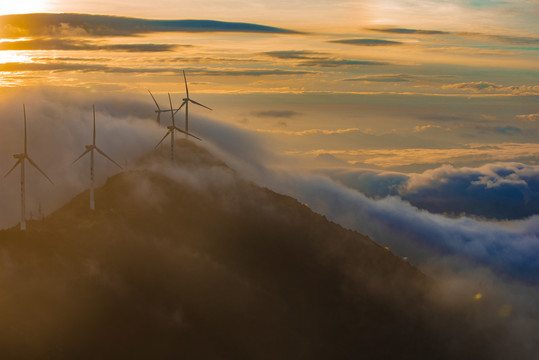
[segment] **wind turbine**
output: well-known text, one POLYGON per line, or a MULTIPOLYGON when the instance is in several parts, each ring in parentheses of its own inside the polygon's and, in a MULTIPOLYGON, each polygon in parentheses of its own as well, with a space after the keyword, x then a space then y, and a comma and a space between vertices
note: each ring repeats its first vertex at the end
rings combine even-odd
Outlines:
POLYGON ((175 112, 173 110, 170 94, 168 94, 170 106, 172 125, 167 127, 167 132, 163 138, 161 140, 155 147, 156 148, 163 142, 168 135, 172 136, 171 137, 171 161, 175 160, 174 159, 174 131, 178 131, 185 134, 187 136, 185 137, 190 136, 195 138, 199 140, 201 140, 200 138, 187 132, 182 130, 175 126, 175 121, 174 116, 175 112))
POLYGON ((160 123, 160 114, 164 112, 168 112, 172 110, 161 110, 161 109, 158 104, 156 100, 150 90, 148 90, 157 108, 158 109, 154 111, 157 113, 157 120, 156 120, 159 125, 160 123))
POLYGON ((188 134, 189 129, 188 128, 188 110, 189 102, 200 106, 208 109, 212 111, 212 109, 206 106, 191 99, 190 100, 188 88, 185 72, 186 71, 182 70, 184 78, 186 91, 186 98, 181 99, 183 100, 183 101, 181 105, 175 112, 179 111, 185 104, 185 130, 188 134))
POLYGON ((25 159, 42 174, 47 180, 53 184, 52 180, 48 177, 28 155, 27 148, 26 114, 25 107, 23 103, 24 125, 24 152, 20 154, 15 154, 12 156, 16 159, 18 159, 14 166, 6 173, 5 178, 19 165, 21 166, 21 176, 20 180, 21 188, 21 215, 20 230, 22 231, 26 230, 26 226, 25 193, 25 159))
POLYGON ((94 150, 113 163, 121 169, 122 167, 96 146, 96 137, 95 114, 95 105, 93 105, 93 141, 92 145, 85 145, 86 151, 83 152, 73 163, 77 162, 81 158, 88 153, 90 153, 90 178, 91 182, 90 189, 90 209, 93 210, 95 209, 94 192, 94 150))

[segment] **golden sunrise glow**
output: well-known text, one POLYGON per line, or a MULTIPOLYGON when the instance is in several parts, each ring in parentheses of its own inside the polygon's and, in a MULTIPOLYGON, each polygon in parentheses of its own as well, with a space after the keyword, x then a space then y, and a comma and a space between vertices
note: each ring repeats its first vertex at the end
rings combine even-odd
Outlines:
POLYGON ((13 51, 0 51, 0 64, 12 63, 24 63, 31 62, 31 58, 26 55, 19 53, 21 52, 13 51))
POLYGON ((241 1, 200 0, 195 7, 183 0, 176 1, 182 11, 167 11, 170 0, 158 0, 154 3, 125 0, 98 1, 22 0, 3 4, 0 14, 52 12, 48 14, 3 16, 0 22, 0 69, 2 86, 58 86, 137 94, 147 101, 149 88, 161 104, 168 102, 167 93, 181 93, 184 69, 193 92, 204 96, 201 100, 218 105, 212 116, 278 141, 278 151, 304 160, 328 153, 348 166, 419 171, 441 164, 523 160, 536 163, 537 108, 531 99, 539 94, 537 79, 537 35, 528 28, 528 11, 523 10, 519 21, 509 21, 501 15, 502 2, 444 5, 442 12, 439 2, 433 0, 401 2, 395 0, 369 1, 321 0, 308 8, 308 21, 304 15, 308 0, 299 0, 271 6, 260 0, 254 0, 237 11, 228 11, 232 3, 245 3, 241 1), (190 19, 220 20, 214 23, 193 23, 175 28, 167 21, 190 19), (473 15, 479 20, 472 28, 458 19, 473 15), (231 21, 223 29, 221 21, 231 21), (337 27, 335 18, 343 21, 337 27))
POLYGON ((0 10, 0 15, 18 14, 29 13, 34 13, 41 12, 49 10, 49 0, 19 0, 15 1, 3 1, 0 10))

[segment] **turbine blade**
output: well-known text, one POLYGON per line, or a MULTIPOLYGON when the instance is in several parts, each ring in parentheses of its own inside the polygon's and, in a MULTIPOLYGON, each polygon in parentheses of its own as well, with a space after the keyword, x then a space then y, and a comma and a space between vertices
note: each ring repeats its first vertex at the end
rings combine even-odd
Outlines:
POLYGON ((96 143, 96 134, 95 117, 95 105, 93 105, 93 143, 94 147, 96 143))
POLYGON ((170 106, 171 116, 172 122, 172 126, 175 126, 174 115, 175 114, 173 109, 172 104, 170 93, 168 93, 169 100, 170 106))
POLYGON ((30 157, 26 156, 26 158, 30 163, 33 166, 52 184, 54 184, 50 178, 46 175, 44 171, 39 168, 38 166, 30 157))
POLYGON ((85 155, 89 152, 91 151, 91 149, 87 149, 89 150, 84 151, 77 159, 72 162, 72 164, 73 164, 79 160, 85 155))
POLYGON ((174 129, 189 136, 193 137, 201 141, 202 141, 202 139, 194 135, 192 135, 192 134, 182 130, 176 127, 174 127, 174 129))
POLYGON ((189 94, 188 89, 186 78, 185 72, 186 71, 182 70, 184 78, 186 90, 186 97, 189 98, 189 94))
POLYGON ((175 114, 184 106, 186 102, 184 100, 181 105, 174 113, 175 114))
POLYGON ((193 100, 189 99, 189 101, 193 103, 208 109, 212 111, 213 111, 212 109, 204 105, 193 100))
POLYGON ((161 140, 155 147, 156 150, 157 148, 165 139, 170 133, 170 131, 167 131, 167 132, 163 138, 161 140))
POLYGON ((97 147, 96 146, 96 151, 113 163, 121 169, 123 168, 116 162, 106 154, 103 151, 97 147))
POLYGON ((27 132, 26 117, 25 104, 23 104, 24 123, 24 154, 27 154, 27 132))
POLYGON ((152 98, 158 109, 159 110, 161 110, 156 100, 150 90, 147 91, 150 93, 150 94, 152 98))
POLYGON ((6 177, 20 164, 22 160, 20 158, 11 169, 6 173, 4 177, 6 177))

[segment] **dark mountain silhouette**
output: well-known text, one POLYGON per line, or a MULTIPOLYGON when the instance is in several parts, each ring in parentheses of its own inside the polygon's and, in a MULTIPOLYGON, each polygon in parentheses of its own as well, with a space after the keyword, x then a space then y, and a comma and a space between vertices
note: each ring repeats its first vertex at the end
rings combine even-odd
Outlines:
POLYGON ((96 193, 96 212, 88 210, 88 191, 82 193, 43 221, 30 222, 27 233, 12 229, 0 231, 0 358, 5 359, 484 359, 503 358, 502 330, 482 322, 474 307, 441 305, 432 297, 436 284, 413 267, 358 233, 344 229, 290 197, 280 195, 242 179, 219 160, 187 141, 179 141, 175 168, 171 168, 166 157, 168 149, 141 160, 140 170, 126 171, 110 178, 96 193))

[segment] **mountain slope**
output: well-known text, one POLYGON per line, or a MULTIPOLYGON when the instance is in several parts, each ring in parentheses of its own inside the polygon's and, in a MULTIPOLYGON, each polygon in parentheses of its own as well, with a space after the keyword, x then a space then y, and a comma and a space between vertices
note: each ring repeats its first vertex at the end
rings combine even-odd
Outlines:
POLYGON ((450 308, 438 305, 429 295, 435 284, 410 265, 375 244, 368 238, 330 222, 295 200, 247 182, 207 152, 186 141, 179 141, 176 164, 171 168, 165 152, 142 159, 137 169, 113 176, 96 193, 96 212, 88 211, 88 192, 84 192, 43 221, 31 223, 26 234, 13 229, 0 232, 0 287, 0 357, 28 359, 171 359, 327 359, 331 358, 404 359, 496 358, 504 349, 494 349, 492 343, 501 343, 501 330, 477 325, 473 308, 450 308))

